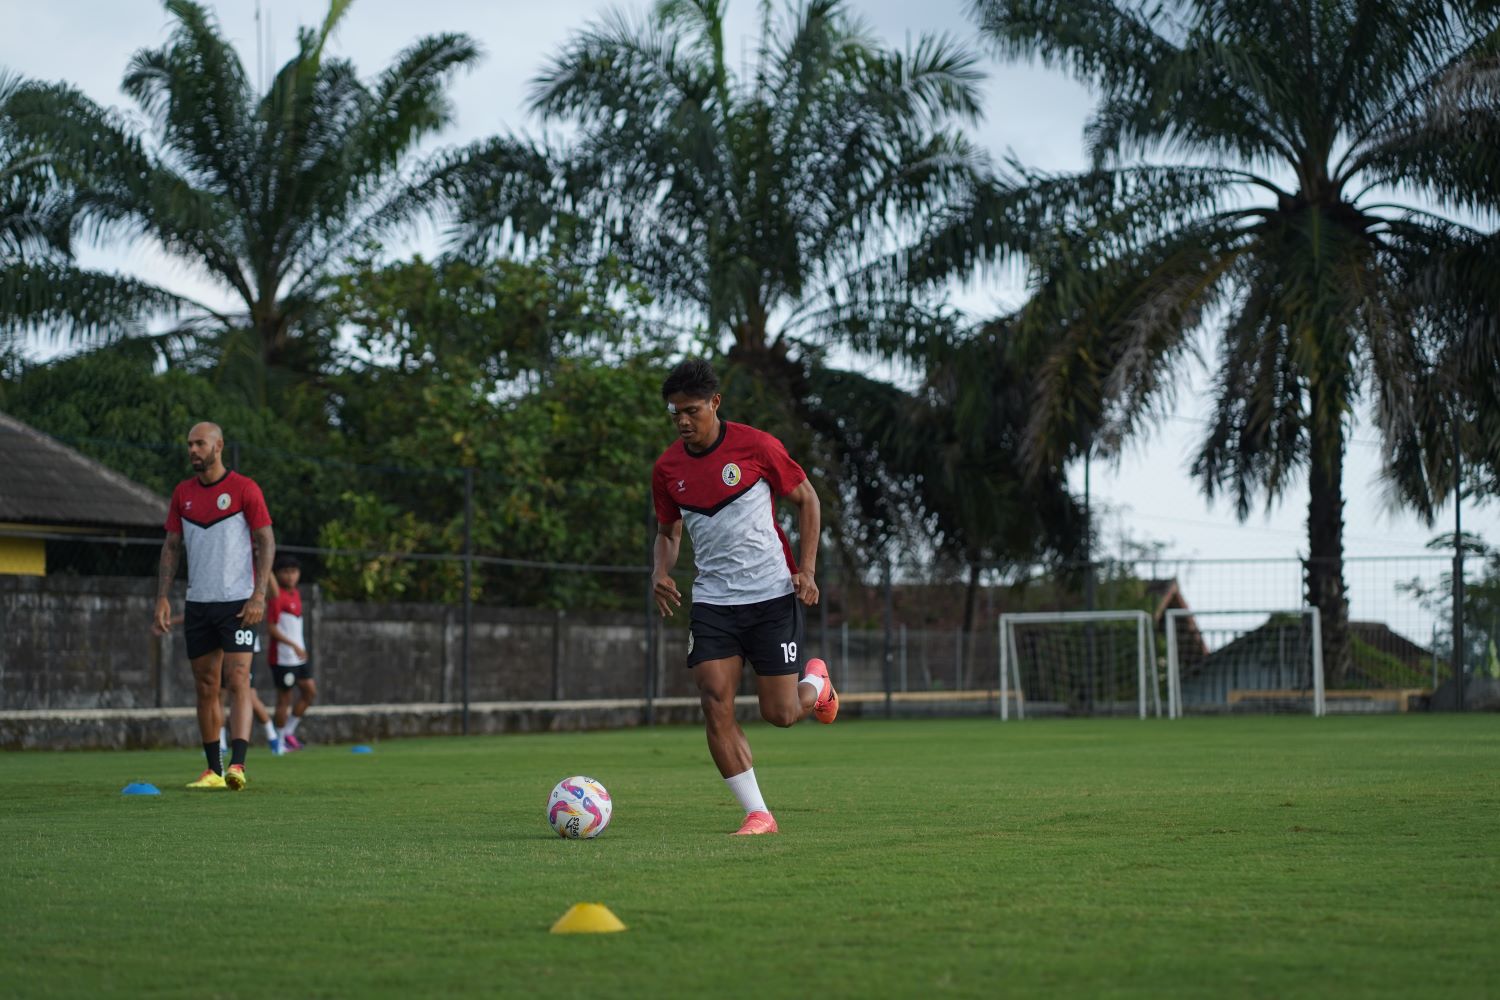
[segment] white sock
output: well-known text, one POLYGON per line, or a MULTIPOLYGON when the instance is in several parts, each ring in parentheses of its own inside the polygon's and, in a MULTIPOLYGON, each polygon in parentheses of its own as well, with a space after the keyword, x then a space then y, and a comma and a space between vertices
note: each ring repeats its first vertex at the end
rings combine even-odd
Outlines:
POLYGON ((277 737, 277 732, 273 722, 269 720, 264 723, 264 730, 268 741, 274 741, 277 737))
POLYGON ((219 738, 221 752, 226 752, 228 749, 228 738, 227 727, 221 727, 219 738))
POLYGON ((799 683, 809 685, 814 687, 815 699, 821 695, 824 687, 824 678, 820 675, 812 675, 811 674, 802 678, 799 683))
POLYGON ((759 789, 753 767, 742 773, 724 779, 726 783, 747 814, 758 811, 769 811, 759 789))
POLYGON ((301 716, 292 715, 288 719, 281 731, 283 737, 293 735, 300 722, 301 716))

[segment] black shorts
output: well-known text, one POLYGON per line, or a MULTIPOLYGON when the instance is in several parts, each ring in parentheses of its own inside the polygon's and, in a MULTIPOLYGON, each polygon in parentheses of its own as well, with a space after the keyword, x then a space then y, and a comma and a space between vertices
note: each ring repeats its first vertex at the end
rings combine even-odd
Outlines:
POLYGON ((270 669, 276 689, 280 691, 288 691, 294 689, 299 681, 310 680, 312 676, 310 661, 299 665, 271 665, 270 669))
POLYGON ((688 658, 690 668, 701 662, 738 656, 748 660, 758 675, 801 674, 804 663, 803 644, 804 610, 794 594, 782 597, 747 605, 711 605, 694 603, 691 610, 688 658))
POLYGON ((238 615, 246 602, 242 600, 227 602, 187 602, 185 606, 184 631, 188 658, 193 659, 217 650, 229 653, 253 653, 256 640, 256 628, 242 624, 238 615))

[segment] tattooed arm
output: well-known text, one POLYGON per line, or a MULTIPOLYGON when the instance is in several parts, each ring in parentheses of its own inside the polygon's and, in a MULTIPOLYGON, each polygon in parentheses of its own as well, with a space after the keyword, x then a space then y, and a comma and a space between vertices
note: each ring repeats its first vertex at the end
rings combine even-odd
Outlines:
POLYGON ((169 632, 171 628, 170 592, 180 558, 182 543, 182 537, 180 533, 168 532, 164 540, 159 561, 156 609, 153 622, 154 630, 159 634, 169 632))

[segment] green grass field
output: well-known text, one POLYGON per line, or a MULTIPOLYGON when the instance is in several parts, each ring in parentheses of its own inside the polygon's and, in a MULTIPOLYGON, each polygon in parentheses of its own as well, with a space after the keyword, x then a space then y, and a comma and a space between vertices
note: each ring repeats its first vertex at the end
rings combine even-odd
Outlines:
POLYGON ((694 728, 387 742, 366 757, 333 745, 278 759, 253 750, 246 793, 191 793, 180 787, 201 769, 201 756, 188 751, 0 754, 0 994, 14 996, 132 994, 253 997, 462 995, 655 996, 1494 996, 1500 984, 1500 717, 1419 717, 1130 721, 859 721, 750 731, 762 786, 784 832, 777 837, 728 838, 740 818, 694 728), (560 842, 546 828, 543 806, 554 780, 579 771, 601 778, 615 798, 614 823, 598 841, 560 842), (622 935, 549 935, 549 925, 576 901, 604 901, 631 929, 622 935), (131 779, 159 784, 161 797, 122 797, 118 790, 131 779))

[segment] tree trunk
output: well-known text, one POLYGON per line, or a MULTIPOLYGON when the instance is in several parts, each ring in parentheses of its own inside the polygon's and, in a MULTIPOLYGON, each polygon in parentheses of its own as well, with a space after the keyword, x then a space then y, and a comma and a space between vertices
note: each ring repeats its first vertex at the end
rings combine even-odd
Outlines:
POLYGON ((1307 600, 1320 611, 1325 680, 1329 688, 1340 688, 1346 680, 1352 661, 1350 645, 1347 595, 1342 570, 1343 499, 1342 495, 1343 433, 1341 418, 1335 413, 1324 418, 1324 404, 1316 387, 1311 394, 1312 419, 1309 480, 1310 492, 1308 521, 1309 557, 1306 563, 1307 600))

